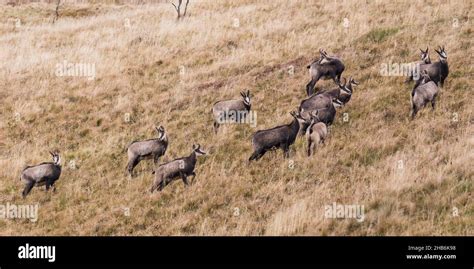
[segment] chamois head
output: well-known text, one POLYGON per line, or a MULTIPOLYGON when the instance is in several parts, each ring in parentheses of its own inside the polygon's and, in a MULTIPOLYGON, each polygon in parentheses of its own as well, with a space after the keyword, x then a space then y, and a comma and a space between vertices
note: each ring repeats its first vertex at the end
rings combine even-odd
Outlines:
POLYGON ((200 156, 198 155, 205 155, 206 153, 200 149, 200 145, 199 144, 195 145, 193 143, 193 150, 196 154, 196 155, 200 156))
POLYGON ((305 121, 305 120, 301 115, 299 110, 298 112, 298 108, 296 111, 293 111, 289 113, 299 122, 304 123, 305 121))
POLYGON ((339 100, 335 98, 334 98, 332 102, 335 108, 342 107, 344 104, 339 100))
POLYGON ((321 121, 318 115, 319 114, 319 110, 314 110, 313 112, 312 110, 311 117, 311 121, 314 123, 320 122, 321 121))
POLYGON ((164 127, 160 125, 159 127, 155 127, 156 132, 157 130, 158 135, 158 139, 161 141, 165 140, 166 136, 166 133, 164 127))
POLYGON ((431 79, 429 75, 428 74, 427 70, 423 70, 423 72, 422 72, 420 80, 421 80, 421 84, 424 84, 430 81, 431 81, 431 79))
POLYGON ((54 164, 59 166, 60 164, 61 166, 61 158, 59 154, 60 153, 54 152, 50 152, 52 151, 48 152, 52 155, 53 161, 54 164))
POLYGON ((359 82, 355 80, 351 77, 350 76, 349 83, 355 86, 359 85, 359 82))
POLYGON ((447 60, 447 54, 445 50, 444 45, 443 47, 439 47, 439 50, 436 50, 435 48, 435 50, 438 54, 440 58, 441 59, 439 60, 443 62, 447 60))
POLYGON ((420 50, 420 56, 422 61, 426 61, 429 57, 429 48, 427 47, 425 51, 421 49, 420 50))
POLYGON ((242 92, 240 93, 243 99, 244 104, 249 107, 251 106, 251 103, 249 90, 245 91, 247 92, 242 92))
POLYGON ((350 90, 347 86, 347 82, 346 78, 343 78, 344 82, 342 83, 339 82, 338 85, 340 89, 341 90, 347 94, 351 94, 352 93, 351 88, 350 90))
POLYGON ((323 49, 319 49, 320 55, 319 64, 323 64, 329 61, 328 60, 327 58, 328 58, 327 52, 323 49))

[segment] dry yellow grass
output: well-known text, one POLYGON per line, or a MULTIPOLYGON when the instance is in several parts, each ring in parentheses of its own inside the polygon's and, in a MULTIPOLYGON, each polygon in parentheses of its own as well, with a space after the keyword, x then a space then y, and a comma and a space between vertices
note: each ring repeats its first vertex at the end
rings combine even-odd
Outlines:
MULTIPOLYGON (((35 224, 25 220, 0 220, 0 234, 7 235, 473 235, 473 170, 472 39, 472 1, 375 1, 339 0, 326 2, 274 0, 270 1, 192 1, 187 18, 177 23, 173 7, 163 4, 145 6, 65 5, 63 15, 55 25, 50 24, 53 5, 33 4, 0 8, 0 203, 39 203, 39 218, 35 224), (348 105, 339 111, 327 142, 310 159, 305 156, 305 141, 299 138, 293 146, 289 160, 283 160, 280 152, 267 154, 258 162, 248 165, 247 160, 252 151, 250 142, 251 132, 291 121, 289 114, 305 96, 304 88, 309 79, 306 66, 316 55, 319 47, 340 56, 346 63, 345 76, 354 76, 360 83, 348 105), (195 184, 186 189, 180 180, 151 196, 148 192, 153 179, 150 162, 142 162, 136 169, 138 176, 129 181, 125 174, 126 158, 125 147, 131 141, 155 136, 153 126, 162 123, 169 133, 170 144, 163 161, 190 154, 192 143, 200 143, 209 155, 198 160, 195 184), (408 119, 411 86, 403 84, 404 77, 384 77, 379 74, 380 64, 392 62, 403 63, 418 60, 418 48, 431 47, 431 59, 438 60, 433 48, 441 44, 447 48, 450 73, 435 110, 424 109, 413 122, 408 119), (210 108, 216 100, 238 97, 242 89, 250 89, 259 121, 256 130, 247 125, 225 126, 217 136, 213 135, 210 108), (46 193, 36 187, 24 201, 21 196, 20 172, 25 165, 49 160, 50 149, 60 149, 63 159, 63 170, 56 193, 46 193), (353 219, 324 219, 324 206, 332 203, 365 205, 365 220, 359 223, 353 219), (55 76, 56 65, 66 60, 71 63, 93 63, 96 68, 96 79, 55 76), (348 122, 342 122, 342 113, 348 113, 348 122), (69 166, 70 160, 77 162, 76 170, 69 166), (348 19, 349 27, 344 28, 343 17, 348 19), (451 214, 456 206, 460 216, 451 214), (124 120, 128 112, 131 122, 124 120)), ((325 80, 317 86, 332 84, 325 80)))

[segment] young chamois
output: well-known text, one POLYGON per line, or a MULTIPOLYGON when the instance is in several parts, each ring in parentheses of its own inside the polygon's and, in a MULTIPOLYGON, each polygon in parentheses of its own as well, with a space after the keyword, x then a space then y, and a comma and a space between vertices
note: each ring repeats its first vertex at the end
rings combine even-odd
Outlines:
POLYGON ((227 100, 216 102, 212 108, 212 112, 214 120, 214 132, 217 133, 220 124, 232 122, 241 123, 247 116, 251 108, 251 102, 249 89, 245 92, 241 92, 242 100, 227 100))
POLYGON ((128 161, 127 170, 130 176, 132 176, 133 168, 142 160, 149 159, 153 159, 155 166, 158 162, 160 157, 164 155, 167 149, 168 143, 168 139, 165 130, 163 126, 154 127, 158 134, 158 138, 141 141, 135 141, 131 143, 128 147, 127 151, 128 157, 128 161))
POLYGON ((296 138, 300 128, 300 123, 305 121, 300 115, 299 112, 290 112, 294 119, 290 124, 278 126, 271 129, 262 130, 255 132, 252 138, 252 143, 254 151, 252 155, 250 156, 249 161, 256 160, 260 159, 267 151, 279 148, 283 150, 283 154, 285 158, 289 157, 289 148, 294 142, 296 138))
POLYGON ((47 192, 51 186, 55 192, 55 188, 54 184, 59 178, 61 174, 61 159, 58 153, 49 152, 51 153, 54 162, 46 162, 33 166, 29 166, 24 169, 21 174, 20 179, 22 181, 25 183, 25 187, 22 193, 24 199, 29 193, 34 186, 41 186, 45 185, 47 192))
POLYGON ((186 186, 190 185, 189 184, 187 177, 192 176, 193 177, 192 182, 193 182, 196 175, 194 171, 197 160, 197 156, 207 154, 201 150, 199 144, 193 146, 193 151, 189 156, 180 158, 174 160, 160 165, 156 169, 153 173, 155 174, 155 179, 151 189, 152 194, 156 190, 160 191, 167 185, 174 180, 181 178, 186 186))
POLYGON ((319 110, 318 110, 311 112, 311 119, 308 124, 308 127, 306 133, 307 141, 308 145, 307 152, 308 156, 310 156, 314 153, 314 147, 320 143, 324 143, 328 133, 328 129, 325 123, 321 122, 318 116, 319 110))
POLYGON ((426 104, 430 102, 433 110, 435 107, 436 98, 438 94, 439 90, 438 86, 432 81, 426 70, 424 70, 419 81, 415 87, 412 92, 412 108, 411 115, 413 119, 419 110, 426 106, 426 104))
POLYGON ((339 58, 333 57, 329 57, 324 50, 320 49, 320 58, 314 61, 306 67, 309 69, 309 73, 312 80, 306 85, 306 91, 308 96, 311 96, 314 92, 314 88, 317 82, 321 79, 333 79, 335 83, 339 83, 342 74, 345 68, 344 64, 339 58))

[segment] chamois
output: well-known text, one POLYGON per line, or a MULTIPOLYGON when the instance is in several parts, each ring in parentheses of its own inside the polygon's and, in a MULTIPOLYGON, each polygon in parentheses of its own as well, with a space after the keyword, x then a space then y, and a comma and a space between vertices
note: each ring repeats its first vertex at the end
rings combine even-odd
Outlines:
MULTIPOLYGON (((348 87, 346 82, 347 82, 345 78, 343 78, 344 82, 342 83, 337 83, 337 88, 335 88, 328 90, 323 90, 319 91, 316 93, 317 95, 322 94, 326 94, 330 95, 333 99, 337 99, 341 100, 341 97, 344 96, 343 98, 346 99, 351 96, 352 92, 352 86, 350 82, 348 87)), ((349 82, 353 81, 352 82, 354 85, 356 82, 351 78, 349 82)))
POLYGON ((351 77, 350 78, 347 85, 346 83, 342 86, 344 89, 343 91, 341 88, 340 96, 339 94, 338 100, 342 102, 344 105, 348 103, 350 101, 353 91, 353 85, 355 86, 359 85, 359 82, 358 82, 351 77))
POLYGON ((445 86, 444 85, 444 82, 447 77, 449 73, 449 69, 447 59, 447 54, 445 50, 444 45, 443 48, 439 47, 439 50, 434 49, 438 53, 439 57, 439 61, 430 64, 426 64, 420 65, 420 73, 423 73, 425 70, 433 82, 441 87, 445 86))
POLYGON ((325 123, 321 122, 318 116, 319 110, 317 110, 312 112, 311 119, 308 124, 309 125, 306 132, 307 141, 308 145, 307 152, 308 156, 311 156, 314 152, 314 147, 320 143, 324 143, 328 133, 328 131, 327 127, 325 123))
POLYGON ((201 150, 199 144, 196 145, 193 145, 193 151, 189 156, 176 159, 172 161, 162 164, 156 168, 154 172, 155 176, 155 179, 151 189, 152 194, 156 190, 160 191, 167 185, 171 182, 176 179, 181 178, 186 186, 190 185, 189 184, 187 177, 192 176, 193 178, 192 183, 196 175, 194 171, 197 159, 197 156, 207 154, 201 150))
MULTIPOLYGON (((432 63, 429 55, 429 49, 427 46, 426 50, 424 50, 420 49, 420 56, 421 60, 416 62, 413 62, 412 65, 420 66, 423 64, 430 64, 432 63)), ((407 83, 413 80, 414 80, 416 74, 412 72, 415 72, 411 70, 410 69, 410 73, 408 77, 405 82, 407 83)))
POLYGON ((20 179, 22 181, 25 183, 25 187, 22 193, 24 199, 29 193, 34 186, 46 186, 46 191, 48 191, 50 187, 53 187, 53 192, 56 189, 54 185, 59 178, 61 174, 61 159, 59 154, 55 152, 50 152, 53 158, 53 162, 46 162, 33 166, 29 166, 24 169, 21 174, 20 179))
MULTIPOLYGON (((320 94, 314 95, 304 100, 300 104, 299 110, 302 117, 307 120, 310 119, 310 112, 320 109, 319 119, 328 125, 330 125, 333 123, 336 113, 336 109, 334 109, 343 105, 343 103, 328 93, 324 93, 320 94)), ((303 129, 306 131, 306 128, 303 129)))
POLYGON ((271 129, 264 130, 260 130, 254 133, 252 139, 252 143, 254 151, 252 155, 250 156, 249 161, 256 160, 260 159, 267 151, 274 149, 280 148, 283 150, 283 154, 285 158, 289 157, 289 148, 294 142, 299 131, 300 127, 300 123, 305 120, 300 116, 299 112, 290 112, 294 119, 290 124, 278 126, 271 129))
POLYGON ((214 131, 216 134, 221 123, 225 123, 230 121, 233 122, 240 122, 245 119, 251 108, 251 102, 249 89, 245 92, 241 92, 242 100, 228 100, 220 101, 215 103, 212 109, 214 120, 214 131), (234 116, 236 117, 232 117, 232 113, 234 116))
POLYGON ((429 48, 427 47, 425 51, 421 49, 420 50, 421 63, 426 64, 431 64, 431 60, 429 54, 429 48))
POLYGON ((168 139, 165 131, 164 126, 154 127, 158 134, 158 138, 141 141, 135 141, 131 143, 128 147, 127 151, 128 157, 128 161, 127 170, 130 176, 132 176, 133 168, 142 160, 149 159, 153 159, 155 166, 158 162, 160 157, 164 155, 166 151, 168 144, 168 139))
POLYGON ((437 97, 439 90, 438 86, 432 81, 426 70, 424 71, 418 85, 413 89, 412 94, 412 108, 411 115, 413 119, 419 110, 425 106, 430 101, 433 109, 435 108, 436 97, 437 97))
POLYGON ((319 79, 333 79, 335 83, 339 83, 342 74, 345 68, 343 62, 339 59, 335 57, 331 57, 327 56, 327 54, 324 50, 320 49, 320 55, 321 55, 319 59, 314 61, 306 67, 309 69, 309 73, 312 80, 306 85, 306 91, 308 96, 311 96, 314 92, 314 88, 319 79))

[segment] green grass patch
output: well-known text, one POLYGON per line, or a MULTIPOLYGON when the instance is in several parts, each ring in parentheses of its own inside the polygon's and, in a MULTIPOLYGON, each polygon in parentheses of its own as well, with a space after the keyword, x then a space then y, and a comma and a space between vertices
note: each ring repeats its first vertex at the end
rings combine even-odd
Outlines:
POLYGON ((389 37, 395 34, 399 31, 399 28, 378 28, 373 30, 372 30, 368 33, 365 36, 365 40, 371 42, 377 43, 381 43, 385 41, 389 37))

